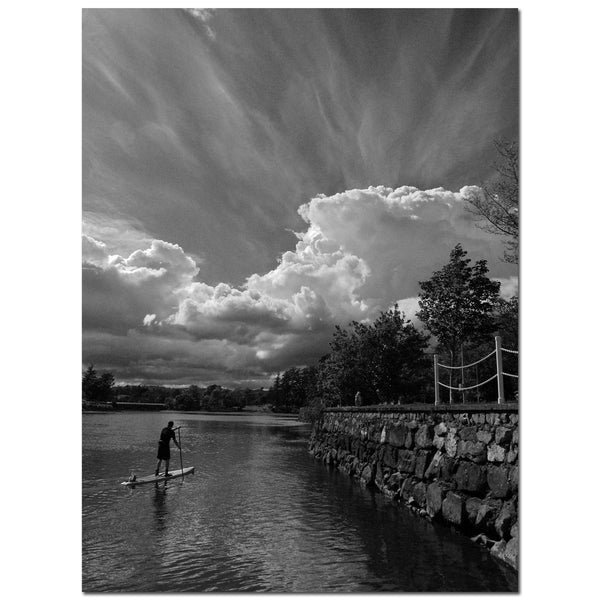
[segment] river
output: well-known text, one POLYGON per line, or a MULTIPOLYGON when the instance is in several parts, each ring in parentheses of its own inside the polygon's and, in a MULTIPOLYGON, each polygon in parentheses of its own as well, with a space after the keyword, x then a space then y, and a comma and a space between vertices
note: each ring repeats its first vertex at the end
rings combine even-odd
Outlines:
MULTIPOLYGON (((518 591, 517 574, 492 558, 487 551, 445 527, 425 521, 310 457, 306 449, 311 427, 291 418, 260 414, 122 413, 83 413, 83 592, 315 592, 518 591), (133 472, 142 476, 154 472, 157 437, 169 419, 182 426, 183 466, 195 466, 195 474, 183 479, 131 488, 118 484, 133 472)), ((173 446, 171 468, 179 468, 179 452, 173 446)))

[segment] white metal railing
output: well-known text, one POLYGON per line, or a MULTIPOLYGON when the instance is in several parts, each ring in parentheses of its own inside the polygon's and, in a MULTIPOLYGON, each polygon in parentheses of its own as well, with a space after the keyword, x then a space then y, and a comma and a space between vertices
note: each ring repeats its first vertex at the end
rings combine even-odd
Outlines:
POLYGON ((498 404, 505 403, 504 388, 504 376, 518 378, 518 375, 507 373, 503 371, 503 366, 502 355, 503 351, 513 354, 518 354, 518 350, 514 350, 502 348, 501 343, 501 336, 495 336, 495 349, 490 353, 484 357, 468 365, 452 366, 446 365, 439 363, 437 354, 434 354, 434 370, 435 404, 440 404, 439 386, 450 390, 450 403, 453 404, 452 391, 457 391, 462 392, 478 388, 488 383, 494 379, 497 379, 498 393, 498 404), (496 373, 486 380, 473 386, 463 387, 461 382, 456 387, 442 383, 439 378, 439 369, 440 367, 452 370, 469 368, 475 366, 494 355, 496 356, 496 373))

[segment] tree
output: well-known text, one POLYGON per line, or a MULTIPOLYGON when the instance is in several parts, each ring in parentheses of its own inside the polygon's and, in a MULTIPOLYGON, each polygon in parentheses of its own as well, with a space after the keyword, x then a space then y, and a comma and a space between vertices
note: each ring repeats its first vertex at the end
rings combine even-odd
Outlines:
POLYGON ((519 349, 519 300, 518 296, 513 296, 509 301, 503 300, 499 301, 497 320, 499 334, 502 338, 503 346, 515 350, 519 349))
POLYGON ((301 407, 306 405, 310 399, 315 398, 317 371, 315 367, 310 366, 302 368, 293 367, 284 371, 282 375, 277 375, 273 385, 269 391, 269 395, 275 412, 294 412, 301 407))
POLYGON ((110 402, 112 399, 112 393, 115 380, 113 375, 109 372, 104 372, 99 376, 91 363, 86 370, 82 378, 82 393, 84 401, 95 402, 110 402))
POLYGON ((94 401, 96 394, 96 388, 98 376, 94 368, 93 364, 90 364, 86 370, 82 378, 82 393, 84 401, 94 401))
POLYGON ((323 393, 326 404, 352 404, 356 392, 360 391, 365 403, 373 404, 401 400, 414 400, 420 395, 429 365, 424 353, 428 339, 407 321, 399 308, 395 306, 381 314, 373 323, 351 322, 348 331, 337 327, 330 345, 332 352, 319 363, 317 390, 323 393))
MULTIPOLYGON (((351 404, 353 398, 356 391, 362 388, 366 379, 366 370, 360 360, 360 345, 358 337, 354 331, 344 329, 340 326, 336 326, 330 345, 330 352, 320 367, 320 378, 319 387, 326 392, 327 404, 339 405, 344 404, 351 404)), ((353 327, 358 323, 354 322, 349 325, 353 327)))
POLYGON ((374 394, 379 403, 393 402, 399 399, 414 399, 424 381, 423 375, 430 365, 424 353, 427 344, 427 337, 421 333, 409 322, 405 321, 405 316, 396 305, 391 309, 382 313, 371 325, 357 323, 356 332, 360 340, 360 359, 367 371, 367 382, 371 389, 366 396, 374 394))
POLYGON ((439 346, 449 354, 452 367, 458 351, 466 344, 476 345, 487 339, 496 329, 495 312, 498 306, 500 283, 487 278, 488 267, 485 260, 477 261, 474 266, 469 266, 470 261, 459 243, 450 253, 450 261, 441 270, 434 272, 431 278, 424 282, 420 282, 421 290, 419 297, 420 310, 416 315, 437 339, 439 346))
POLYGON ((493 180, 482 186, 482 194, 474 194, 466 198, 470 205, 470 210, 481 222, 481 228, 488 232, 506 237, 504 259, 507 263, 519 263, 519 150, 517 142, 502 141, 493 141, 501 161, 494 163, 496 174, 493 180))

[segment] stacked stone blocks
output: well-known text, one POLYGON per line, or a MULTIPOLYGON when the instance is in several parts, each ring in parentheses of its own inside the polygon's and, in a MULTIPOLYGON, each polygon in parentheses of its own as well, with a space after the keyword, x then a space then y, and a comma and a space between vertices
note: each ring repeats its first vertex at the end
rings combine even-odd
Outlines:
POLYGON ((441 408, 422 410, 369 410, 327 409, 314 429, 308 449, 315 457, 358 479, 367 486, 374 486, 393 500, 407 505, 421 516, 444 522, 490 547, 493 555, 518 568, 518 502, 519 460, 518 411, 516 407, 484 410, 475 406, 450 410, 441 408))

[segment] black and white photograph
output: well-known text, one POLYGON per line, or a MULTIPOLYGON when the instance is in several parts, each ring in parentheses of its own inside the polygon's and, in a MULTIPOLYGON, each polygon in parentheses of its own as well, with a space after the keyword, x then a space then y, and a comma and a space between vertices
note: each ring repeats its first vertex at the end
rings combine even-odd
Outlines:
POLYGON ((81 435, 82 483, 81 587, 83 592, 243 593, 520 592, 520 573, 520 444, 520 11, 516 8, 363 8, 86 8, 82 10, 82 272, 81 435))

